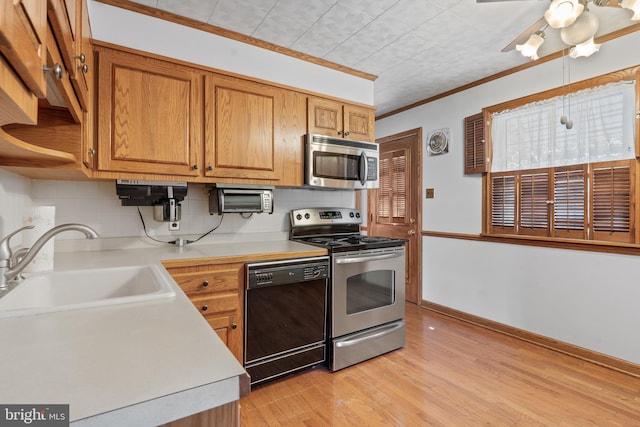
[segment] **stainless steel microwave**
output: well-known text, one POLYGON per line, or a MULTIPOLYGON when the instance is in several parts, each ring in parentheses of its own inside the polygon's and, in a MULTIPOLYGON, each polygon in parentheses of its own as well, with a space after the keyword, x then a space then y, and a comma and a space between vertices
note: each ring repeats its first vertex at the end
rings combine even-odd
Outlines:
POLYGON ((273 194, 274 186, 265 186, 234 184, 217 184, 209 189, 209 210, 210 214, 234 213, 273 213, 273 194))
POLYGON ((309 187, 320 187, 342 189, 355 189, 378 188, 379 184, 378 169, 379 165, 379 147, 376 143, 335 138, 312 134, 307 134, 305 144, 305 185, 309 187))

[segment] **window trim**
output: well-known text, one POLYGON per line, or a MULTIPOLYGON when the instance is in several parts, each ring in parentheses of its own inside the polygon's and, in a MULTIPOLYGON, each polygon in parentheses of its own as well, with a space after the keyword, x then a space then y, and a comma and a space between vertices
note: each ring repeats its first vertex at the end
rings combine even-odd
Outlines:
MULTIPOLYGON (((482 189, 483 194, 482 221, 482 231, 481 236, 520 239, 531 239, 546 241, 573 241, 592 244, 597 242, 624 246, 640 244, 640 232, 636 226, 640 222, 637 217, 640 209, 635 209, 635 203, 640 203, 639 184, 640 174, 635 172, 640 166, 640 65, 636 66, 570 84, 570 93, 614 82, 626 80, 636 80, 635 106, 636 110, 635 127, 635 160, 628 160, 634 163, 634 171, 631 178, 631 194, 633 195, 631 205, 631 241, 637 243, 631 243, 627 240, 595 240, 595 233, 590 232, 585 229, 584 237, 578 237, 569 233, 571 237, 550 237, 557 230, 551 230, 549 235, 542 235, 535 233, 528 235, 519 232, 520 217, 519 213, 520 205, 519 197, 516 196, 515 231, 504 233, 494 229, 492 225, 492 196, 491 192, 492 184, 492 177, 506 174, 502 172, 491 172, 492 152, 491 118, 493 114, 509 109, 517 108, 527 104, 559 96, 566 95, 566 87, 559 87, 487 107, 482 110, 485 126, 485 151, 487 155, 487 172, 483 174, 482 189)), ((553 191, 553 178, 549 184, 549 192, 553 191)), ((591 206, 592 200, 589 194, 586 205, 591 206)), ((591 171, 591 166, 598 163, 587 164, 587 170, 591 171)), ((510 171, 521 176, 524 171, 510 171)), ((588 185, 592 186, 592 178, 588 176, 588 185)), ((520 184, 516 183, 516 193, 520 191, 520 184)), ((590 219, 585 226, 592 228, 590 219)), ((558 168, 545 168, 549 170, 562 170, 558 168)), ((585 189, 591 194, 591 188, 585 189)), ((553 215, 552 208, 549 215, 553 215)), ((584 213, 589 216, 589 211, 584 213)))

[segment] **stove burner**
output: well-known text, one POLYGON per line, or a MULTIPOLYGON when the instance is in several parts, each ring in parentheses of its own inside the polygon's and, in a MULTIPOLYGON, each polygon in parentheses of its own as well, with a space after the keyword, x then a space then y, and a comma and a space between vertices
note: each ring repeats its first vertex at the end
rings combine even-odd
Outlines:
POLYGON ((300 239, 300 240, 313 244, 330 248, 337 248, 352 249, 367 248, 389 246, 396 246, 404 243, 403 239, 394 239, 385 237, 369 236, 356 234, 347 236, 341 235, 331 236, 309 237, 300 239))
POLYGON ((290 239, 296 240, 326 248, 331 252, 339 252, 355 250, 385 248, 405 245, 406 239, 360 235, 360 228, 362 221, 362 216, 358 210, 345 208, 308 208, 291 211, 290 215, 291 221, 290 239))

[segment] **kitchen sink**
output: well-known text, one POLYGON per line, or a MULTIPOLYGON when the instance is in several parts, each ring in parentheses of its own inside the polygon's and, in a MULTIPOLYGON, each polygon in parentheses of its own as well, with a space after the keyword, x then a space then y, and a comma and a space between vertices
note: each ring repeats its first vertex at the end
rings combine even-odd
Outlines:
POLYGON ((0 318, 4 318, 69 310, 101 307, 162 299, 176 296, 168 279, 157 265, 134 266, 79 270, 35 274, 21 281, 16 287, 0 298, 0 318))

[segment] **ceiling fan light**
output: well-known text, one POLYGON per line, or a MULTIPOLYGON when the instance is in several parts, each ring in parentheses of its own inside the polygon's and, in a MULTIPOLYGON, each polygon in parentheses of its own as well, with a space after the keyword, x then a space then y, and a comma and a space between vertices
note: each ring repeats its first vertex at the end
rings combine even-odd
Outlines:
POLYGON ((622 0, 621 5, 621 7, 628 9, 629 9, 634 13, 631 19, 634 20, 640 20, 640 0, 622 0))
POLYGON ((545 12, 544 16, 549 25, 553 28, 563 28, 573 24, 578 17, 583 11, 585 7, 583 3, 578 0, 553 0, 547 11, 545 12))
POLYGON ((565 43, 569 45, 576 45, 587 41, 595 36, 599 26, 599 21, 596 15, 587 9, 579 16, 573 24, 560 30, 560 36, 565 43))
POLYGON ((533 61, 538 59, 537 51, 544 41, 544 32, 538 31, 531 35, 525 44, 520 45, 516 45, 516 49, 524 56, 531 58, 533 61))
POLYGON ((576 45, 576 46, 570 49, 569 56, 573 58, 582 57, 588 57, 599 50, 601 44, 596 44, 592 36, 591 38, 584 42, 576 45))

